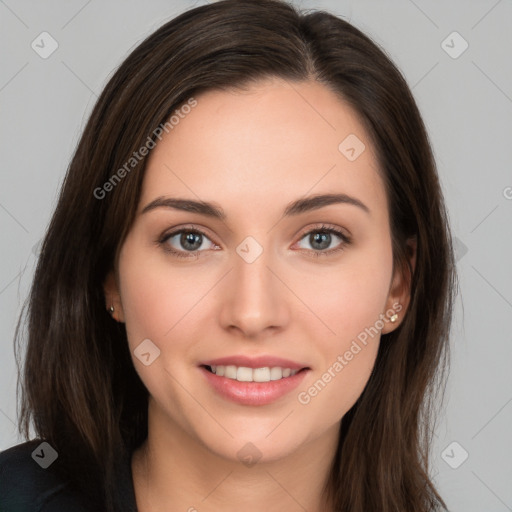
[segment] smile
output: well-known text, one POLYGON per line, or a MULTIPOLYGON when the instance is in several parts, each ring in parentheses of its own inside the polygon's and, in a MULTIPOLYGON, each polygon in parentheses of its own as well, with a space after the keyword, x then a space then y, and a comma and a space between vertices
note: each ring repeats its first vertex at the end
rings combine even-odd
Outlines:
POLYGON ((311 371, 309 368, 295 369, 280 367, 271 367, 253 368, 230 365, 200 365, 199 369, 205 379, 207 386, 221 398, 240 405, 259 406, 271 404, 281 398, 285 399, 294 389, 298 387, 305 377, 311 371))
POLYGON ((238 367, 234 365, 212 365, 205 367, 216 375, 241 382, 266 382, 275 381, 293 376, 301 370, 279 367, 272 367, 252 368, 241 366, 238 367))

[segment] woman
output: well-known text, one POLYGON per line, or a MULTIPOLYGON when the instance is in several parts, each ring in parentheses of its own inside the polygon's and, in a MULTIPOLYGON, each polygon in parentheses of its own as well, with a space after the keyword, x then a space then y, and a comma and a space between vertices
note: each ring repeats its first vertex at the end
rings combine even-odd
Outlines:
POLYGON ((23 371, 21 425, 27 439, 32 422, 38 438, 1 453, 0 509, 5 510, 166 510, 413 511, 424 512, 446 508, 429 477, 428 457, 432 412, 447 359, 447 346, 455 282, 453 255, 444 203, 426 131, 413 98, 399 71, 370 39, 348 23, 326 12, 300 13, 284 1, 224 0, 187 11, 160 28, 131 53, 107 84, 87 124, 68 171, 56 210, 43 243, 29 301, 27 352, 23 371))

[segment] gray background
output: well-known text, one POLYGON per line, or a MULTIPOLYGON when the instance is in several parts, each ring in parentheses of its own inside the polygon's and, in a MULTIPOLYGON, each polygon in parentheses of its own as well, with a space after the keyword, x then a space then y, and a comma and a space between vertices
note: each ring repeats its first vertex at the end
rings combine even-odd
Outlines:
MULTIPOLYGON (((512 336, 509 325, 512 318, 512 171, 512 59, 512 0, 428 2, 419 0, 353 1, 304 0, 295 4, 305 8, 330 10, 356 25, 380 44, 400 67, 412 89, 425 120, 434 147, 457 246, 460 287, 452 339, 452 363, 444 410, 438 422, 432 459, 434 479, 452 512, 503 512, 512 510, 512 376, 512 336), (465 40, 470 45, 461 55, 465 40)), ((38 245, 50 217, 69 160, 87 116, 110 74, 136 44, 166 21, 185 10, 205 2, 152 0, 147 2, 111 0, 26 1, 0 0, 0 226, 1 230, 0 301, 0 451, 20 441, 16 432, 16 370, 13 352, 14 327, 33 275, 38 245), (45 60, 31 48, 32 41, 49 48, 49 39, 42 44, 38 36, 45 30, 58 42, 58 49, 45 60)))

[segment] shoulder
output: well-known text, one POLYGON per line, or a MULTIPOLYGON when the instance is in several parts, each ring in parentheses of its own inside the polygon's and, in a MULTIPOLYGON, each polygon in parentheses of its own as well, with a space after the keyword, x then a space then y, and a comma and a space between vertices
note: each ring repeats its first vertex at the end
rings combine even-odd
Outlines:
POLYGON ((14 446, 0 453, 0 511, 5 512, 56 512, 72 510, 78 512, 86 512, 70 491, 65 480, 61 479, 51 467, 58 462, 58 454, 49 444, 39 440, 34 440, 14 446))

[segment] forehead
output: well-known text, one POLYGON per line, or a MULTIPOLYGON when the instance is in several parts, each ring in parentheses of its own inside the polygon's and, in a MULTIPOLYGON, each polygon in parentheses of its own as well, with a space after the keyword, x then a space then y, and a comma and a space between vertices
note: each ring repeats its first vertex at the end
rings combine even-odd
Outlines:
POLYGON ((212 89, 194 97, 197 103, 162 139, 151 152, 145 175, 141 203, 163 195, 201 199, 220 203, 229 217, 229 208, 233 207, 233 215, 247 214, 262 205, 276 204, 276 208, 303 195, 339 192, 357 196, 374 209, 387 210, 385 192, 372 145, 356 112, 325 86, 317 82, 291 82, 279 79, 267 79, 252 85, 244 90, 220 91, 212 89))

